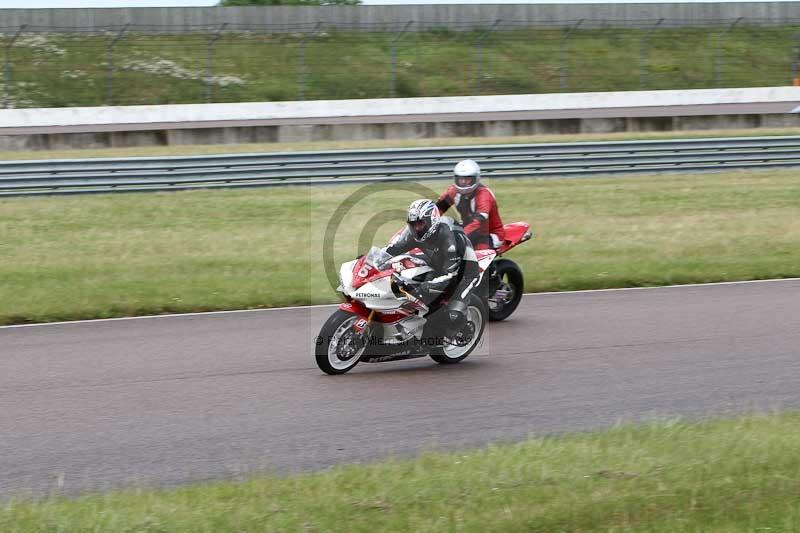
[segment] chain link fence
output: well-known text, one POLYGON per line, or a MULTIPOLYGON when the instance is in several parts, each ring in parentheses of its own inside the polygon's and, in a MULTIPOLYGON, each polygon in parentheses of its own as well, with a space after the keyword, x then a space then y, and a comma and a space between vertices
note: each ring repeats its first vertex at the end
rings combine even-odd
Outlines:
POLYGON ((565 20, 548 22, 491 20, 464 28, 414 21, 397 24, 301 24, 280 26, 228 24, 198 26, 180 32, 168 26, 119 25, 98 31, 36 26, 0 27, 0 45, 3 49, 3 108, 305 100, 404 97, 771 86, 788 86, 797 78, 800 59, 800 20, 772 21, 739 18, 702 24, 668 19, 632 21, 565 20))

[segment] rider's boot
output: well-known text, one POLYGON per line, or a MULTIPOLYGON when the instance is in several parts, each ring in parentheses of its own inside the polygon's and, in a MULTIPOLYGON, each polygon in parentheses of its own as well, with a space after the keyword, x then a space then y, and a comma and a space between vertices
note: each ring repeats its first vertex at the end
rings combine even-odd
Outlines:
POLYGON ((468 343, 470 339, 468 338, 466 314, 461 309, 462 305, 455 305, 448 310, 447 315, 447 322, 445 330, 445 337, 454 343, 460 345, 468 343))

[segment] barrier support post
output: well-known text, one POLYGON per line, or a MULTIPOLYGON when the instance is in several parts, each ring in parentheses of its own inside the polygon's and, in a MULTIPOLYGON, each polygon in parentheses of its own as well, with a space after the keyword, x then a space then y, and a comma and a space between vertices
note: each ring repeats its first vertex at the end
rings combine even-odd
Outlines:
POLYGON ((486 39, 501 22, 501 19, 496 19, 493 24, 479 35, 475 42, 476 50, 476 94, 481 95, 481 83, 483 75, 483 45, 486 39))
MULTIPOLYGON (((566 63, 566 44, 568 39, 573 32, 581 26, 585 19, 581 19, 577 24, 566 29, 566 31, 562 36, 560 43, 560 92, 566 92, 568 87, 566 63)), ((562 28, 562 32, 564 32, 564 28, 562 28)))
POLYGON ((391 63, 390 68, 390 98, 396 98, 396 80, 397 58, 397 45, 414 21, 408 21, 402 29, 398 31, 396 35, 392 39, 390 43, 390 59, 391 63))
POLYGON ((4 52, 4 72, 3 95, 3 108, 7 109, 9 106, 10 91, 11 71, 11 63, 10 58, 11 54, 11 50, 15 42, 24 30, 27 25, 23 24, 19 28, 10 41, 6 44, 4 52))
POLYGON ((737 24, 741 21, 743 17, 739 17, 725 29, 721 31, 717 34, 717 44, 715 58, 715 71, 714 86, 718 88, 722 86, 722 72, 724 65, 722 46, 724 40, 737 24))
POLYGON ((113 50, 116 44, 122 38, 130 23, 126 23, 123 27, 108 44, 107 49, 108 75, 107 80, 107 98, 106 102, 108 106, 113 106, 113 78, 115 70, 113 50))
POLYGON ((323 22, 317 22, 315 26, 311 32, 302 36, 299 48, 299 62, 300 64, 299 68, 298 91, 298 100, 305 100, 306 68, 305 54, 306 52, 306 46, 308 39, 313 38, 319 31, 323 24, 323 22))
POLYGON ((652 35, 664 20, 664 18, 660 18, 657 22, 642 35, 640 42, 640 89, 646 89, 648 82, 647 76, 648 64, 649 41, 652 35))
POLYGON ((221 38, 224 29, 228 23, 226 22, 220 25, 208 39, 206 50, 206 74, 204 79, 205 85, 205 99, 206 103, 211 103, 213 95, 212 96, 213 88, 213 76, 212 53, 213 46, 216 41, 221 38))
POLYGON ((800 32, 794 31, 792 37, 792 54, 791 77, 793 86, 797 86, 800 85, 800 76, 798 73, 798 67, 800 63, 800 32))

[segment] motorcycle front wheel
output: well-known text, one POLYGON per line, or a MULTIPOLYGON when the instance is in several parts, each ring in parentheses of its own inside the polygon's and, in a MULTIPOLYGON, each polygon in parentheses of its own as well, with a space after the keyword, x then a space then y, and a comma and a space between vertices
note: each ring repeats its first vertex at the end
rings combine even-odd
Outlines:
POLYGON ((368 345, 368 338, 365 334, 356 332, 352 326, 361 317, 339 309, 325 323, 315 341, 315 357, 317 365, 323 372, 333 375, 346 373, 358 364, 368 345))

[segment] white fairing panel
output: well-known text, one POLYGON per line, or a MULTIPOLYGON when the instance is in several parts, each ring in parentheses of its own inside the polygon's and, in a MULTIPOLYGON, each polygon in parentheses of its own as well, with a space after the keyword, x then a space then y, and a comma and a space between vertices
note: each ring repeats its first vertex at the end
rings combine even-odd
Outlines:
POLYGON ((418 275, 427 273, 432 271, 432 268, 428 266, 421 266, 419 267, 411 268, 401 271, 400 276, 406 279, 411 280, 418 275))
POLYGON ((486 255, 478 260, 479 266, 481 272, 486 270, 494 259, 497 254, 493 252, 486 255))
POLYGON ((341 267, 339 276, 342 287, 342 292, 349 295, 352 292, 353 288, 352 286, 353 276, 352 272, 357 260, 347 262, 343 263, 341 267))
POLYGON ((350 292, 350 296, 362 302, 367 308, 378 310, 390 310, 399 308, 402 301, 397 298, 391 290, 391 277, 384 277, 363 285, 358 290, 350 292))

